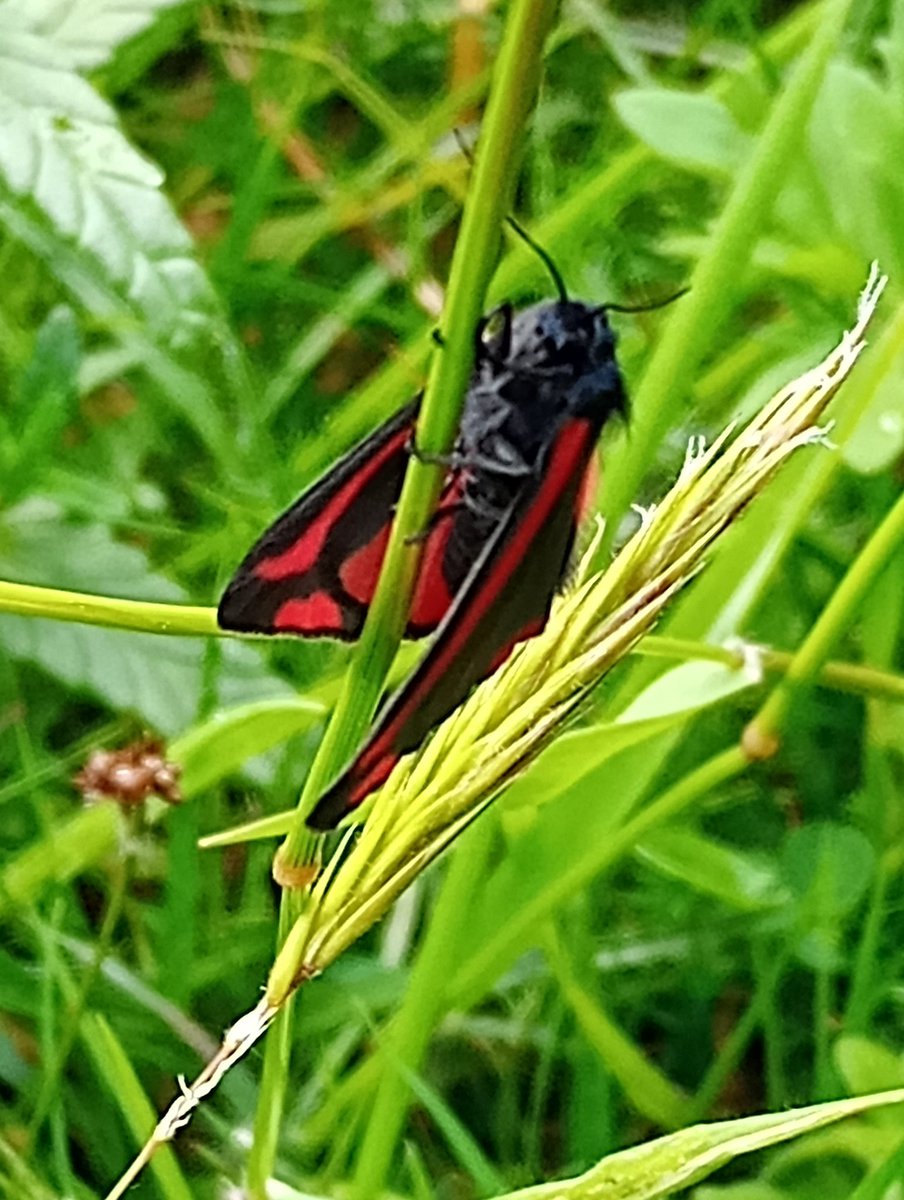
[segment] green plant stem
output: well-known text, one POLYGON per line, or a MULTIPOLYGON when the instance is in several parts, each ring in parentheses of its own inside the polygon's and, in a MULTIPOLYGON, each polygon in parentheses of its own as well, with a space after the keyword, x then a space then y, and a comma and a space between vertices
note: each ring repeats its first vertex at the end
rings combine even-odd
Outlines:
MULTIPOLYGON (((869 666, 838 661, 831 661, 823 664, 817 676, 817 683, 837 690, 894 700, 904 700, 904 676, 869 666)), ((649 635, 631 652, 637 656, 682 661, 712 661, 736 668, 740 667, 743 661, 741 652, 731 647, 710 645, 704 642, 661 635, 649 635)), ((784 675, 795 660, 795 653, 757 646, 755 654, 764 673, 784 675)))
MULTIPOLYGON (((212 636, 259 640, 253 635, 236 634, 222 629, 217 625, 215 608, 133 600, 0 581, 0 614, 5 613, 169 636, 212 636)), ((860 664, 834 661, 825 663, 819 675, 819 683, 836 689, 892 700, 904 700, 904 676, 860 664)), ((738 650, 688 639, 650 634, 632 653, 636 656, 681 661, 705 660, 722 663, 730 667, 741 666, 742 658, 738 650)), ((758 651, 764 673, 783 674, 794 660, 793 653, 762 647, 758 651)))
POLYGON ((826 68, 840 38, 851 0, 826 0, 819 24, 810 44, 772 108, 756 146, 742 169, 690 279, 690 292, 675 307, 633 399, 631 433, 617 467, 606 472, 603 505, 607 528, 600 554, 608 555, 622 514, 635 495, 641 479, 674 416, 676 402, 684 397, 729 304, 796 152, 826 68))
MULTIPOLYGON (((443 322, 443 349, 433 357, 417 428, 418 445, 428 454, 446 454, 453 442, 473 361, 473 338, 497 256, 501 223, 511 204, 522 130, 530 113, 539 80, 543 43, 553 15, 552 0, 516 0, 510 11, 497 63, 460 234, 453 257, 443 322)), ((426 526, 439 494, 442 470, 411 457, 376 593, 335 709, 308 776, 289 833, 279 853, 282 868, 291 870, 314 857, 317 844, 304 822, 324 788, 344 765, 372 716, 404 631, 420 548, 411 538, 426 526)), ((255 1181, 250 1194, 263 1200, 275 1153, 275 1131, 282 1110, 288 1068, 285 1027, 286 1017, 282 1012, 265 1050, 265 1063, 255 1140, 249 1158, 249 1178, 255 1181)), ((290 890, 282 896, 280 932, 284 939, 295 919, 301 915, 302 896, 290 890)))
POLYGON ((224 636, 224 631, 217 626, 215 608, 124 599, 30 585, 0 581, 0 612, 88 624, 134 631, 177 636, 224 636))
POLYGON ((455 852, 431 916, 430 925, 410 977, 399 1013, 389 1028, 380 1049, 381 1073, 356 1167, 352 1196, 354 1200, 369 1200, 382 1192, 409 1106, 410 1090, 407 1079, 418 1070, 436 1023, 445 1010, 447 984, 458 962, 458 948, 475 892, 486 868, 493 837, 494 823, 487 820, 476 822, 455 852))
MULTIPOLYGON (((597 853, 582 860, 580 876, 573 873, 563 878, 559 900, 564 902, 570 893, 599 875, 625 853, 629 852, 648 831, 667 822, 713 789, 743 774, 754 757, 766 757, 777 749, 777 730, 788 714, 792 688, 785 679, 763 705, 746 730, 743 744, 731 746, 705 761, 623 825, 597 853)), ((812 680, 837 638, 849 625, 857 606, 904 537, 904 496, 901 496, 861 551, 790 664, 789 676, 797 687, 812 680)), ((543 919, 556 901, 548 889, 534 908, 527 904, 518 914, 518 921, 508 923, 502 940, 490 938, 461 971, 456 981, 453 1002, 467 1002, 483 992, 485 979, 494 977, 498 962, 506 960, 506 949, 511 939, 543 919)))
POLYGON ((766 701, 747 728, 755 735, 769 742, 775 737, 785 722, 796 691, 814 679, 830 651, 849 624, 854 613, 904 537, 904 495, 902 495, 870 538, 842 580, 789 665, 784 677, 766 701))
MULTIPOLYGON (((537 90, 543 43, 554 12, 551 0, 518 0, 511 10, 497 64, 460 232, 452 264, 442 327, 443 349, 433 357, 417 428, 417 442, 426 454, 443 455, 453 443, 473 362, 473 338, 497 256, 501 223, 510 207, 522 133, 537 90)), ((310 838, 304 822, 322 791, 346 761, 371 718, 403 633, 420 550, 411 540, 428 522, 442 482, 442 469, 411 458, 378 585, 353 662, 299 802, 296 821, 280 853, 290 867, 310 853, 310 838)))

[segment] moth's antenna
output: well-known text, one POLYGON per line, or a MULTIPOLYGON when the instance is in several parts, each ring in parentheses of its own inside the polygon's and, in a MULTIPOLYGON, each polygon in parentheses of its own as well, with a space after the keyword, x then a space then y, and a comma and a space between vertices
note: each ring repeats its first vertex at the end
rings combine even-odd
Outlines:
MULTIPOLYGON (((513 216, 507 214, 505 221, 512 230, 541 260, 551 276, 560 301, 568 302, 569 296, 562 276, 551 256, 526 230, 513 216)), ((472 167, 474 162, 473 150, 465 143, 461 130, 455 127, 453 133, 461 152, 472 167)))
POLYGON ((544 264, 552 279, 561 302, 568 302, 569 298, 563 278, 551 256, 520 224, 516 219, 509 215, 505 218, 507 223, 514 233, 522 239, 528 247, 534 251, 544 264))
POLYGON ((598 307, 599 311, 606 312, 612 311, 624 313, 640 313, 655 310, 669 305, 676 301, 689 292, 690 287, 684 287, 676 292, 660 300, 639 305, 626 305, 615 303, 606 303, 598 307))

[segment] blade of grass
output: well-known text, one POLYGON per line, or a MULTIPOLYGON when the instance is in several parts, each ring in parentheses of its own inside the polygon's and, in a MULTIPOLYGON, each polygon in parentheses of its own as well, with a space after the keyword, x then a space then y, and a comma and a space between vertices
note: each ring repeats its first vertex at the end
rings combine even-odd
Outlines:
POLYGON ((409 1078, 417 1071, 434 1028, 445 1006, 447 984, 457 964, 460 938, 477 885, 487 866, 494 830, 493 822, 485 821, 470 830, 455 853, 433 911, 429 928, 408 981, 402 1006, 385 1035, 380 1054, 380 1078, 356 1166, 353 1200, 368 1200, 382 1192, 410 1102, 409 1078))
MULTIPOLYGON (((154 1121, 154 1111, 120 1042, 104 1018, 98 1014, 90 1014, 83 1017, 82 1036, 98 1072, 104 1080, 125 1116, 133 1136, 140 1142, 148 1126, 154 1121)), ((183 1176, 177 1159, 171 1148, 166 1147, 149 1162, 164 1200, 192 1200, 192 1194, 183 1176)))
POLYGON ((508 1194, 503 1200, 654 1200, 682 1191, 739 1156, 771 1146, 877 1107, 904 1102, 904 1089, 836 1101, 774 1114, 766 1114, 690 1127, 679 1132, 608 1156, 584 1174, 573 1179, 531 1187, 508 1194))
POLYGON ((606 533, 601 552, 608 555, 621 517, 637 491, 637 487, 697 369, 719 327, 719 315, 725 313, 798 147, 825 71, 841 37, 851 0, 832 0, 823 5, 821 21, 811 43, 773 107, 752 154, 741 171, 691 277, 689 294, 675 307, 633 399, 631 434, 617 463, 605 473, 603 507, 607 520, 606 533))
POLYGON ((588 1042, 597 1052, 636 1110, 649 1119, 669 1129, 682 1127, 687 1118, 689 1099, 638 1047, 612 1019, 595 997, 589 993, 575 975, 556 928, 550 923, 543 941, 546 956, 564 999, 588 1042))
MULTIPOLYGON (((473 359, 473 337, 496 259, 501 225, 510 205, 518 162, 520 140, 538 85, 543 43, 554 13, 551 0, 519 0, 509 12, 461 228, 453 259, 443 326, 443 351, 434 356, 417 428, 418 444, 429 454, 444 454, 453 442, 473 359)), ((280 851, 280 866, 290 870, 314 857, 316 844, 304 821, 324 787, 345 762, 371 717, 402 636, 420 550, 410 538, 425 527, 441 487, 441 469, 411 458, 376 592, 342 691, 304 787, 293 824, 280 851)), ((254 1142, 249 1158, 248 1179, 250 1194, 263 1200, 275 1155, 277 1126, 283 1105, 288 1068, 286 1048, 289 1013, 281 1013, 279 1032, 268 1040, 254 1142)), ((303 909, 303 896, 285 892, 280 917, 280 941, 284 940, 303 909)))

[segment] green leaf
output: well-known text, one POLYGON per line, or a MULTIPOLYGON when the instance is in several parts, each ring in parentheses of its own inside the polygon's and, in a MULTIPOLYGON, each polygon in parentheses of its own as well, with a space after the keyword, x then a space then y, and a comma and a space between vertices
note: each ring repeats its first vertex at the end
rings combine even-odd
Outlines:
POLYGON ((788 898, 786 891, 780 886, 776 870, 766 857, 724 845, 689 828, 669 827, 655 831, 638 844, 637 854, 653 868, 741 911, 757 911, 785 904, 788 898))
POLYGON ((65 54, 46 39, 24 31, 15 14, 0 6, 0 120, 5 134, 0 139, 0 178, 21 203, 35 205, 58 236, 77 246, 126 300, 152 331, 178 342, 207 329, 216 304, 209 283, 192 255, 191 241, 161 190, 162 172, 130 146, 118 127, 115 113, 87 82, 72 70, 65 54))
POLYGON ((666 671, 645 689, 618 717, 615 723, 621 727, 636 722, 684 719, 760 683, 760 676, 755 669, 728 666, 722 663, 700 660, 685 663, 666 671))
POLYGON ((899 232, 898 215, 904 206, 904 186, 895 156, 887 151, 889 146, 904 144, 904 119, 891 94, 863 69, 841 61, 830 64, 810 121, 810 150, 837 227, 865 260, 879 259, 887 270, 898 274, 904 261, 904 245, 899 232))
POLYGON ((664 672, 613 721, 568 732, 557 739, 528 771, 506 792, 505 803, 506 818, 519 807, 546 804, 563 794, 615 755, 628 748, 652 739, 666 730, 679 727, 702 710, 747 689, 759 681, 746 670, 714 662, 699 661, 686 663, 664 672))
POLYGON ((841 1036, 834 1045, 834 1055, 836 1063, 848 1087, 855 1093, 867 1093, 875 1090, 901 1086, 904 1082, 904 1064, 899 1054, 871 1039, 861 1035, 841 1036))
POLYGON ((727 174, 736 171, 746 159, 752 146, 752 140, 738 125, 727 107, 711 94, 694 94, 658 87, 645 87, 624 91, 615 98, 615 107, 624 124, 643 142, 663 157, 691 170, 727 174))
POLYGON ((201 665, 205 646, 199 639, 165 639, 152 635, 71 625, 22 617, 0 616, 0 642, 12 657, 34 663, 76 691, 85 692, 116 709, 137 714, 143 722, 170 736, 194 719, 201 697, 201 665))
POLYGON ((686 1188, 743 1155, 792 1139, 844 1119, 882 1106, 904 1102, 904 1090, 899 1089, 859 1098, 839 1100, 783 1112, 693 1126, 674 1134, 609 1156, 583 1175, 569 1180, 530 1187, 508 1194, 507 1200, 656 1200, 686 1188))
POLYGON ((792 832, 785 845, 782 860, 782 876, 792 892, 809 906, 821 922, 832 923, 845 916, 858 906, 870 885, 875 867, 875 854, 868 839, 856 829, 832 822, 816 822, 792 832))
MULTIPOLYGON (((81 1033, 83 1042, 93 1062, 95 1070, 122 1112, 138 1148, 154 1129, 156 1114, 144 1091, 127 1054, 108 1022, 99 1014, 87 1014, 83 1019, 81 1033)), ((182 1174, 180 1166, 172 1147, 163 1145, 159 1148, 150 1162, 150 1169, 165 1200, 191 1200, 192 1194, 182 1174)))
MULTIPOLYGON (((33 662, 72 688, 90 693, 112 707, 136 713, 145 723, 171 736, 195 720, 201 700, 205 644, 200 638, 176 638, 5 615, 0 620, 0 643, 12 657, 33 662)), ((22 504, 0 523, 0 578, 87 591, 98 578, 104 579, 106 594, 176 602, 185 598, 181 587, 152 570, 143 552, 114 540, 107 529, 98 525, 73 525, 65 522, 52 505, 22 504)), ((221 647, 224 667, 218 676, 216 700, 228 706, 262 698, 279 699, 294 695, 288 685, 269 672, 256 648, 227 640, 221 647)))
POLYGON ((186 797, 195 795, 241 767, 248 760, 310 727, 326 711, 322 704, 298 696, 261 701, 219 712, 186 732, 168 747, 168 757, 182 765, 181 785, 186 797))
POLYGON ((904 448, 904 391, 901 387, 901 355, 893 367, 881 380, 867 409, 842 451, 845 463, 860 474, 873 475, 890 470, 899 459, 904 448))

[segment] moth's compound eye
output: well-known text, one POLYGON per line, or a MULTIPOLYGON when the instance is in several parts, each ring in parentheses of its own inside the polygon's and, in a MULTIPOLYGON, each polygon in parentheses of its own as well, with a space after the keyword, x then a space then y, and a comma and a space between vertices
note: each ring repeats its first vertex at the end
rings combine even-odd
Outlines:
POLYGON ((487 316, 482 325, 481 332, 481 340, 485 345, 489 345, 499 338, 504 331, 507 323, 505 313, 500 309, 496 309, 487 316))

